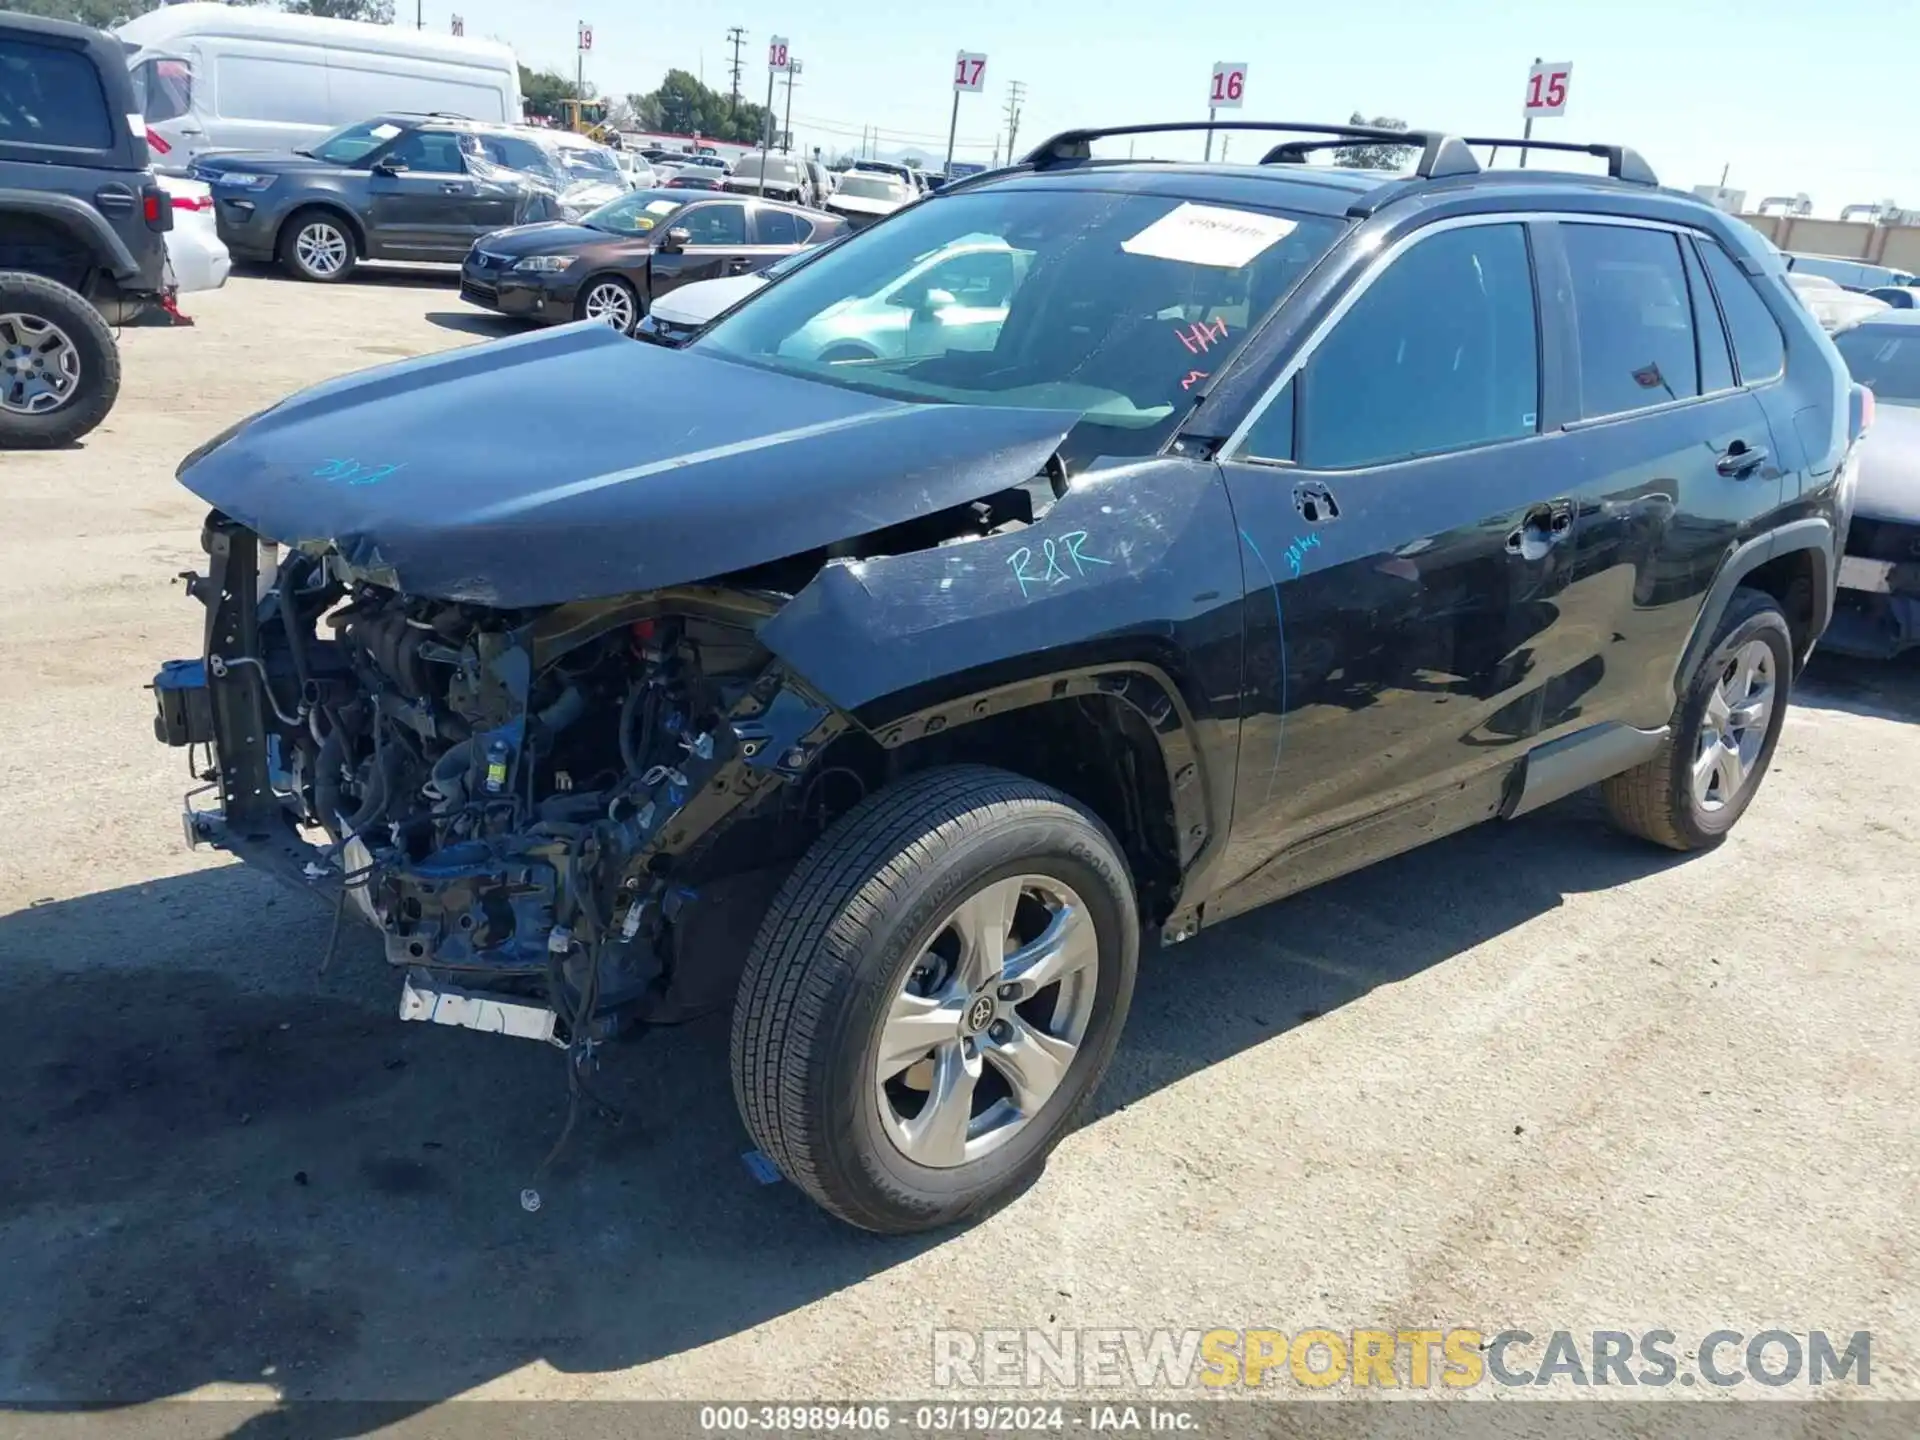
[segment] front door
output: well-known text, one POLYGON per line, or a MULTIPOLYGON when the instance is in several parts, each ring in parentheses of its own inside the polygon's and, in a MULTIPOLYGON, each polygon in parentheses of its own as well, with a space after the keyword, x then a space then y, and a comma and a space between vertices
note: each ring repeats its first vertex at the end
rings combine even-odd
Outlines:
POLYGON ((461 260, 478 232, 477 183, 468 173, 456 133, 416 130, 400 138, 379 158, 369 178, 369 246, 377 257, 430 260, 461 260), (401 167, 394 173, 383 173, 386 165, 401 167))
POLYGON ((689 282, 742 273, 754 268, 746 201, 712 201, 692 205, 669 219, 670 228, 686 230, 687 241, 679 250, 665 251, 656 249, 650 265, 650 293, 656 297, 689 282))
POLYGON ((1543 373, 1529 228, 1511 221, 1435 228, 1386 262, 1222 459, 1243 547, 1248 689, 1224 892, 1208 909, 1213 921, 1495 813, 1508 767, 1524 754, 1538 729, 1543 692, 1592 664, 1598 628, 1567 602, 1578 516, 1573 494, 1580 442, 1542 426, 1543 373))

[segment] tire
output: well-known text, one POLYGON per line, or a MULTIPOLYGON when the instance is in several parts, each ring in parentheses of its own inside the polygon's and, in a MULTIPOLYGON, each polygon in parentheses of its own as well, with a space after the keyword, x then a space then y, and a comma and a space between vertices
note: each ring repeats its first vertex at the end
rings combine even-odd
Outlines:
POLYGON ((1793 648, 1790 628, 1777 600, 1761 591, 1736 589, 1709 650, 1678 701, 1662 748, 1645 763, 1602 782, 1602 796, 1611 819, 1621 830, 1678 851, 1700 851, 1718 846, 1745 812, 1770 763, 1787 710, 1793 672, 1793 648), (1741 694, 1745 665, 1763 658, 1768 688, 1764 716, 1753 720, 1754 693, 1741 694), (1696 763, 1708 772, 1705 795, 1696 784, 1696 763), (1727 762, 1730 756, 1740 756, 1737 784, 1727 762), (1724 705, 1731 689, 1735 703, 1730 711, 1724 705), (1738 745, 1725 745, 1725 736, 1737 737, 1738 745), (1750 721, 1744 727, 1736 724, 1744 714, 1750 721))
POLYGON ((644 312, 633 286, 617 276, 597 275, 580 285, 575 304, 575 320, 598 319, 624 335, 632 336, 644 312))
POLYGON ((0 448, 49 448, 69 445, 94 430, 112 410, 121 384, 121 365, 114 336, 99 312, 77 292, 36 274, 0 271, 0 448), (50 387, 64 388, 64 393, 50 393, 50 387))
POLYGON ((284 268, 297 278, 314 283, 339 283, 351 275, 359 263, 360 248, 352 225, 336 211, 323 208, 310 208, 295 213, 281 228, 278 246, 279 259, 284 268), (329 270, 323 257, 333 257, 329 270))
POLYGON ((731 1055, 735 1096, 753 1141, 784 1175, 832 1214, 867 1231, 905 1233, 935 1228, 981 1212, 1021 1188, 1038 1172, 1106 1071, 1130 1003, 1139 949, 1136 894, 1117 843, 1103 824, 1079 804, 1047 786, 990 767, 958 766, 923 772, 872 796, 832 826, 800 861, 763 920, 742 976, 732 1021, 731 1055), (1036 933, 1060 934, 1063 978, 1019 999, 1015 963, 983 988, 966 982, 968 950, 956 915, 984 914, 997 897, 1012 920, 1010 960, 1034 955, 1036 933), (910 1157, 906 1136, 933 1111, 935 1092, 964 1070, 975 1074, 956 1113, 981 1136, 935 1155, 930 1139, 910 1157), (909 1005, 937 1048, 918 1062, 889 1061, 908 1066, 883 1081, 880 1040, 890 1021, 909 1005), (1051 1061, 1026 1073, 1058 1082, 1029 1108, 1019 1105, 1008 1064, 1022 1054, 1051 1061), (983 1000, 1000 1018, 983 1019, 983 1000))

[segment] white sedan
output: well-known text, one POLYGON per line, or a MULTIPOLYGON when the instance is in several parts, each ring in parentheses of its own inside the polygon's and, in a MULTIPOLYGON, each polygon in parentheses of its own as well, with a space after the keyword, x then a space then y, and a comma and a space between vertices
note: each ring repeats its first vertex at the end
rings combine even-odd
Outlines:
POLYGON ((217 234, 211 189, 207 184, 182 177, 156 173, 155 179, 172 201, 174 225, 165 235, 168 261, 178 293, 183 294, 219 289, 227 280, 231 264, 230 252, 217 234))

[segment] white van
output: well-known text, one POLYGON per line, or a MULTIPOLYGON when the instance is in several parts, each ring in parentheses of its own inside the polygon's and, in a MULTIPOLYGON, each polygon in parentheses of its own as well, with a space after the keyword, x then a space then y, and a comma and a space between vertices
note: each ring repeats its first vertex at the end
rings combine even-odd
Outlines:
POLYGON ((517 63, 511 48, 497 42, 445 35, 404 27, 288 14, 263 8, 193 1, 154 9, 119 26, 116 33, 127 44, 135 94, 144 111, 156 168, 183 172, 195 157, 214 151, 300 149, 338 128, 384 112, 445 112, 479 120, 521 123, 522 109, 517 63))

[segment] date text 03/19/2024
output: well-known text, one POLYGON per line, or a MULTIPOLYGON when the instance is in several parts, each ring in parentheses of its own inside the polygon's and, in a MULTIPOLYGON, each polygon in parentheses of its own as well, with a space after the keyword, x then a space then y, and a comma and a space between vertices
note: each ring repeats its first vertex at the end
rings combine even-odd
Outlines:
POLYGON ((895 1429, 912 1434, 996 1434, 1108 1432, 1194 1433, 1201 1427, 1198 1414, 1191 1407, 1157 1404, 1097 1404, 1093 1405, 944 1403, 910 1405, 870 1404, 721 1405, 700 1407, 699 1426, 701 1433, 720 1435, 838 1431, 853 1433, 884 1433, 895 1429))

